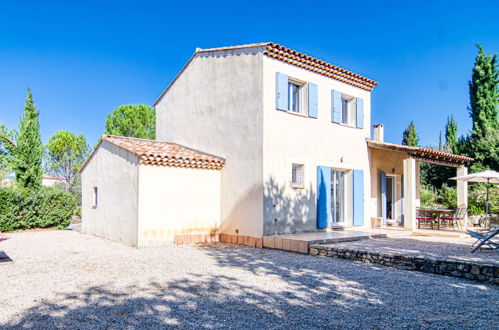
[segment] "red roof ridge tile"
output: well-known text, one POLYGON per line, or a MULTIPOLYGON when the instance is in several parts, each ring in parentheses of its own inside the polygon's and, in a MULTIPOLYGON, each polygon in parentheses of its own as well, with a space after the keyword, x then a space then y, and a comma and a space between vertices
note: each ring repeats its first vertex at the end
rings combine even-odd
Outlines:
POLYGON ((81 171, 84 169, 103 141, 108 142, 125 150, 137 156, 139 160, 139 164, 177 167, 192 168, 211 169, 218 170, 222 169, 225 164, 225 159, 208 153, 204 152, 172 142, 160 141, 111 135, 103 135, 101 141, 94 150, 90 156, 82 167, 81 171))

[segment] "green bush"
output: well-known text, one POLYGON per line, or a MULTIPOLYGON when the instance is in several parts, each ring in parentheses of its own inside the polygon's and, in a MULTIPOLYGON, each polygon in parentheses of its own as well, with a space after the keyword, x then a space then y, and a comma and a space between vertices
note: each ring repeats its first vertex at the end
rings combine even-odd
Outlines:
POLYGON ((436 191, 434 187, 430 186, 423 185, 420 190, 420 198, 421 206, 426 208, 431 207, 433 206, 437 197, 437 195, 436 191))
MULTIPOLYGON (((471 214, 484 214, 486 209, 486 188, 485 184, 477 184, 475 183, 467 186, 470 188, 468 196, 469 212, 471 214)), ((489 188, 489 214, 499 214, 499 186, 496 185, 492 186, 492 184, 489 188)))
POLYGON ((76 198, 71 194, 52 187, 43 187, 36 191, 28 191, 24 189, 8 188, 10 189, 0 189, 0 231, 9 231, 33 228, 40 228, 53 227, 64 228, 69 224, 77 206, 76 198))
POLYGON ((448 208, 456 208, 457 206, 457 191, 456 187, 450 187, 445 184, 441 186, 443 187, 439 190, 439 202, 448 208))

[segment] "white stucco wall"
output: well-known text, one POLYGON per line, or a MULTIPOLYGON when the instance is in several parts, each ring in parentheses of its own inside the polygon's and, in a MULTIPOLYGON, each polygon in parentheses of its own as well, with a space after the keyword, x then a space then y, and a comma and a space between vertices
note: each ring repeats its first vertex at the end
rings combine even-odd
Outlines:
POLYGON ((139 168, 139 209, 138 246, 160 245, 166 242, 174 242, 174 234, 205 234, 218 233, 220 221, 220 171, 212 170, 181 168, 142 165, 139 168))
MULTIPOLYGON (((370 187, 369 157, 366 141, 370 134, 370 111, 371 107, 370 92, 343 83, 280 61, 264 57, 263 62, 263 92, 264 102, 263 135, 263 179, 267 190, 264 199, 265 221, 265 234, 272 234, 316 230, 317 166, 326 166, 342 169, 359 169, 364 171, 364 223, 366 227, 370 225, 369 217, 370 213, 369 197, 370 187), (318 84, 318 119, 300 116, 276 110, 275 87, 276 72, 284 73, 293 78, 318 84), (364 129, 359 129, 331 122, 331 92, 334 89, 351 96, 364 98, 364 129), (293 162, 305 164, 305 189, 292 189, 291 184, 291 167, 293 162)), ((352 212, 347 211, 347 226, 352 226, 352 212)), ((351 204, 352 197, 347 193, 347 201, 351 204)))
POLYGON ((106 141, 103 141, 81 173, 82 179, 82 231, 89 234, 93 234, 133 246, 137 245, 138 184, 138 157, 106 141), (94 195, 93 186, 98 188, 98 203, 96 208, 92 208, 94 195))
POLYGON ((262 56, 260 47, 219 52, 198 53, 191 61, 156 106, 157 114, 157 140, 172 141, 225 158, 227 162, 221 173, 221 231, 225 233, 246 235, 260 237, 263 233, 263 151, 263 105, 262 56))

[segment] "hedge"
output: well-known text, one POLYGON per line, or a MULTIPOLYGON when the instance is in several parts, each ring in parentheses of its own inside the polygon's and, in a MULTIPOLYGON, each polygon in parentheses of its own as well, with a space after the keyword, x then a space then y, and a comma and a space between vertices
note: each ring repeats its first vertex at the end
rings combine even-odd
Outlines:
POLYGON ((36 191, 29 191, 17 188, 0 189, 0 232, 4 232, 24 229, 53 227, 64 228, 70 223, 72 216, 77 206, 77 199, 71 194, 52 187, 43 187, 36 191))

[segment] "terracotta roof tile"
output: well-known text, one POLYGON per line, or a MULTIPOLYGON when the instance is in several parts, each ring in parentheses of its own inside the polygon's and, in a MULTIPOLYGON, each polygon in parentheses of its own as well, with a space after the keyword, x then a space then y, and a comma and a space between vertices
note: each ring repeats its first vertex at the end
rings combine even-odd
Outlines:
POLYGON ((224 159, 213 155, 192 149, 175 143, 140 139, 108 135, 104 135, 102 139, 122 148, 138 156, 140 164, 189 168, 212 169, 218 170, 222 169, 225 163, 224 159))
POLYGON ((328 77, 354 86, 369 91, 371 91, 378 83, 373 80, 352 72, 331 64, 322 60, 310 56, 302 53, 271 42, 267 44, 267 47, 264 54, 270 57, 305 69, 328 77))
POLYGON ((279 60, 325 76, 365 90, 370 91, 379 83, 375 81, 360 75, 334 65, 327 62, 272 42, 263 42, 241 45, 220 47, 204 49, 196 47, 196 51, 182 69, 161 94, 154 103, 156 106, 162 98, 190 63, 197 54, 211 52, 235 50, 261 47, 263 50, 263 54, 271 58, 279 60))
POLYGON ((196 49, 196 53, 230 50, 260 47, 266 47, 263 53, 267 56, 308 70, 357 87, 366 90, 371 91, 378 83, 370 79, 342 68, 319 59, 300 52, 272 42, 264 42, 244 45, 221 47, 206 49, 196 49))
POLYGON ((367 143, 369 147, 377 148, 400 151, 405 152, 417 159, 423 161, 443 164, 464 165, 473 161, 473 158, 468 157, 434 150, 426 148, 409 146, 377 141, 368 139, 367 143))

